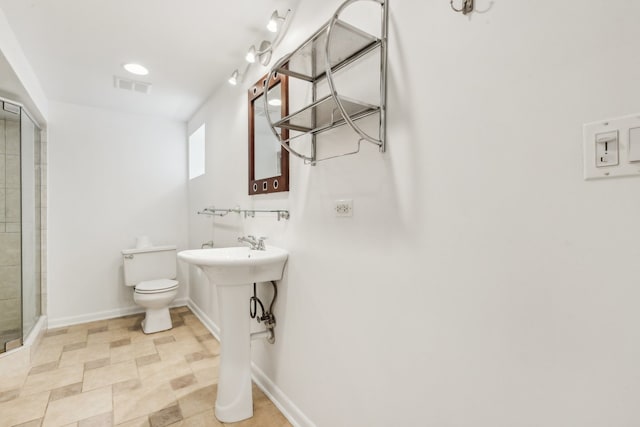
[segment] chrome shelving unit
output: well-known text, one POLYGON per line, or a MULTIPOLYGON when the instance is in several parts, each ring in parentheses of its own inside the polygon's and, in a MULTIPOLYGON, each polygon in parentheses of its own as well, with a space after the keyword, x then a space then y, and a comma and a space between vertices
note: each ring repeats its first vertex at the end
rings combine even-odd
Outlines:
MULTIPOLYGON (((336 100, 332 95, 328 95, 306 107, 294 113, 287 116, 274 124, 275 127, 284 128, 301 132, 307 132, 318 133, 340 125, 344 124, 344 119, 339 112, 336 100)), ((381 109, 378 106, 367 104, 338 95, 340 101, 351 118, 356 119, 364 117, 376 113, 381 109)))
POLYGON ((327 32, 330 21, 322 27, 294 51, 289 56, 286 64, 278 64, 273 68, 278 72, 297 78, 312 82, 324 77, 328 63, 332 72, 338 71, 338 65, 346 65, 379 46, 381 40, 343 21, 336 19, 332 33, 330 50, 332 57, 326 57, 327 32))
MULTIPOLYGON (((377 145, 382 153, 386 148, 386 107, 387 73, 388 5, 388 0, 346 0, 337 10, 331 19, 295 50, 282 58, 275 64, 268 77, 268 81, 278 73, 309 82, 313 85, 312 103, 274 123, 267 113, 267 119, 274 134, 284 149, 295 156, 313 165, 318 162, 359 152, 361 142, 366 141, 377 145), (339 95, 333 77, 334 73, 368 54, 376 49, 380 49, 380 105, 373 105, 339 95), (316 138, 319 133, 347 124, 359 137, 357 151, 320 159, 316 156, 316 138), (358 1, 373 1, 381 6, 381 38, 374 36, 339 19, 345 8, 358 1), (360 119, 374 114, 379 114, 379 126, 378 135, 374 137, 364 132, 355 122, 360 119), (290 140, 311 134, 311 155, 304 155, 294 150, 290 145, 290 140), (326 78, 330 94, 317 100, 317 83, 326 78), (299 133, 286 139, 281 138, 276 128, 293 130, 299 133)), ((268 111, 268 97, 264 96, 265 111, 268 111)))

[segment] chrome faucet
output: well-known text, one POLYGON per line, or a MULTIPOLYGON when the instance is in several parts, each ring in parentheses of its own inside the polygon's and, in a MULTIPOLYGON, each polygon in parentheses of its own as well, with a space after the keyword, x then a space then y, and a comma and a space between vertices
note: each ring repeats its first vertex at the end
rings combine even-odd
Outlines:
POLYGON ((258 250, 266 251, 265 243, 266 237, 260 237, 258 242, 257 249, 258 250))
POLYGON ((214 247, 214 243, 211 239, 211 241, 205 242, 201 245, 201 248, 212 248, 214 247))
POLYGON ((264 240, 265 242, 266 237, 261 237, 258 239, 255 238, 255 236, 250 235, 246 237, 243 236, 238 238, 238 242, 244 242, 249 244, 250 245, 250 249, 255 250, 266 250, 265 244, 264 240))

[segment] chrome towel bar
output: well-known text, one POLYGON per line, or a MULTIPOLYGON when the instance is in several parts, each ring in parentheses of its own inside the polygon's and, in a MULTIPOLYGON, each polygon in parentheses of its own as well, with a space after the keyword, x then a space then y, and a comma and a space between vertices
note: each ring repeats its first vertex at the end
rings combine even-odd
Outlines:
POLYGON ((244 218, 251 217, 255 217, 255 213, 276 213, 278 221, 282 219, 290 219, 290 212, 287 210, 272 210, 250 209, 241 209, 240 207, 230 208, 225 208, 225 209, 210 207, 205 207, 202 211, 198 211, 197 214, 202 215, 218 216, 222 217, 227 215, 230 213, 244 214, 244 218))

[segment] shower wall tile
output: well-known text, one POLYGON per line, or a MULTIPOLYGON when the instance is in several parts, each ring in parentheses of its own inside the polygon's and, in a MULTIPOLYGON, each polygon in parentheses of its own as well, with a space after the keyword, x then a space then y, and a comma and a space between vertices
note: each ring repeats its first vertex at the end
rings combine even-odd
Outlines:
POLYGON ((19 326, 21 317, 19 309, 20 305, 20 302, 18 298, 12 298, 14 299, 0 300, 0 331, 15 329, 17 324, 19 326))
MULTIPOLYGON (((39 189, 41 188, 41 181, 40 166, 36 166, 34 181, 35 179, 35 187, 39 189)), ((36 204, 37 204, 41 201, 38 199, 36 199, 36 204)))
POLYGON ((8 222, 19 222, 21 214, 20 215, 21 210, 20 189, 6 189, 6 209, 5 207, 6 220, 8 222))
POLYGON ((20 298, 20 284, 21 278, 19 266, 0 266, 0 300, 15 299, 20 298))
POLYGON ((16 121, 5 121, 5 139, 6 137, 5 146, 5 150, 6 154, 16 155, 20 155, 20 132, 19 123, 16 121))
POLYGON ((6 221, 6 190, 0 184, 0 222, 3 223, 6 221))
POLYGON ((15 266, 20 265, 20 255, 21 241, 19 233, 0 233, 0 266, 15 266))
POLYGON ((42 233, 41 236, 41 254, 40 254, 42 262, 42 272, 46 271, 46 264, 44 261, 44 257, 46 257, 47 237, 46 233, 42 233))
POLYGON ((6 173, 6 156, 4 153, 0 153, 0 188, 4 188, 6 184, 6 177, 5 179, 6 173))
POLYGON ((5 122, 4 120, 0 120, 0 153, 4 154, 6 152, 5 141, 5 122))
POLYGON ((21 224, 17 222, 7 222, 6 224, 6 228, 5 232, 8 233, 20 233, 21 231, 21 224))
POLYGON ((47 186, 46 185, 46 179, 48 168, 49 167, 45 164, 44 164, 40 166, 41 176, 41 185, 47 186))
POLYGON ((7 154, 5 162, 5 184, 6 188, 20 188, 21 183, 20 168, 20 156, 7 154))
POLYGON ((47 207, 47 188, 46 186, 42 186, 41 189, 41 195, 40 206, 43 207, 47 207))
MULTIPOLYGON (((21 317, 19 312, 17 312, 17 307, 21 302, 17 299, 13 300, 0 300, 0 307, 4 307, 4 302, 8 306, 14 311, 10 312, 0 312, 0 333, 3 335, 11 335, 11 340, 15 338, 16 331, 19 334, 21 322, 21 317)), ((4 351, 4 344, 3 349, 4 351)))

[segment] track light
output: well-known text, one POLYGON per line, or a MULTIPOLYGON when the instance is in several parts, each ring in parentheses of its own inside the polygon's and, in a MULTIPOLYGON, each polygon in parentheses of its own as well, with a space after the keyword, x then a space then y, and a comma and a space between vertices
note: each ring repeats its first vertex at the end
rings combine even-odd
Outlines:
POLYGON ((275 33, 278 32, 279 27, 279 23, 280 21, 284 21, 285 17, 280 17, 277 10, 275 10, 272 14, 269 21, 267 25, 267 29, 271 32, 275 33))
POLYGON ((249 49, 245 57, 245 60, 250 63, 254 63, 256 59, 256 52, 255 47, 253 44, 249 49))
POLYGON ((263 40, 260 45, 259 50, 257 53, 258 58, 260 63, 265 66, 270 62, 271 58, 272 50, 272 43, 266 40, 263 40))
POLYGON ((287 29, 291 13, 289 8, 284 16, 280 16, 276 9, 272 14, 268 23, 267 28, 270 32, 276 33, 272 40, 262 40, 257 50, 255 45, 251 45, 244 58, 248 64, 243 75, 240 74, 236 68, 228 80, 231 85, 237 85, 244 77, 251 64, 258 61, 261 65, 266 66, 270 63, 273 51, 279 44, 283 36, 287 29))
POLYGON ((237 85, 239 77, 239 73, 237 69, 235 70, 234 70, 232 74, 228 80, 229 83, 234 86, 237 85))

